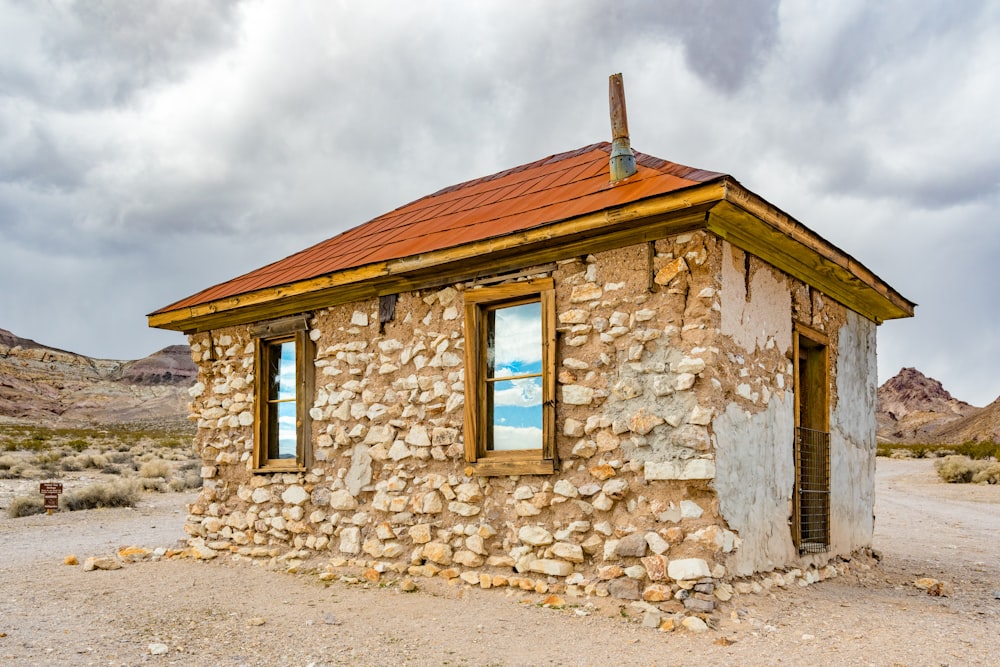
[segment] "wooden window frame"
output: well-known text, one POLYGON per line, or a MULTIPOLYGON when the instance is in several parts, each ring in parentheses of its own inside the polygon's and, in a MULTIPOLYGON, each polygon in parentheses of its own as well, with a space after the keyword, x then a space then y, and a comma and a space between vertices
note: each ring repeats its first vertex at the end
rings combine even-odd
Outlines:
POLYGON ((308 333, 307 316, 302 315, 253 326, 250 330, 255 344, 254 368, 255 372, 255 389, 253 471, 257 473, 292 472, 305 471, 311 463, 311 421, 309 415, 309 402, 314 394, 313 345, 308 333), (269 432, 269 412, 271 408, 268 395, 269 379, 266 375, 269 367, 269 356, 280 344, 293 341, 295 346, 296 384, 296 457, 292 459, 269 459, 267 455, 271 439, 277 435, 269 432))
POLYGON ((473 289, 465 291, 465 386, 466 390, 464 436, 465 457, 468 474, 483 476, 522 475, 548 475, 556 471, 555 424, 555 297, 554 279, 540 278, 526 281, 473 289), (541 306, 542 350, 542 448, 527 450, 487 451, 487 433, 491 416, 487 414, 486 383, 487 312, 494 307, 519 305, 538 301, 541 306))

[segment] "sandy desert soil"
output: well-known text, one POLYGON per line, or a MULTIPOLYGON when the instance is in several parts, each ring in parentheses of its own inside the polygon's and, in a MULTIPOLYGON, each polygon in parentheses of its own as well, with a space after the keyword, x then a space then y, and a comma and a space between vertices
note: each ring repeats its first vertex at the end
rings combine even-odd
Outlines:
POLYGON ((590 608, 585 598, 567 598, 572 607, 559 610, 540 608, 541 595, 503 590, 487 591, 423 580, 417 593, 401 593, 398 587, 322 582, 314 575, 290 575, 246 562, 170 560, 129 564, 117 571, 91 571, 61 564, 65 555, 107 555, 120 545, 171 546, 182 538, 183 505, 192 495, 148 494, 138 509, 77 512, 0 520, 0 665, 416 665, 996 665, 1000 659, 1000 507, 1000 486, 945 485, 936 479, 931 461, 879 459, 876 546, 885 555, 879 568, 807 587, 734 598, 719 616, 718 628, 699 635, 682 630, 666 633, 640 626, 641 613, 607 599, 590 608), (954 585, 952 597, 931 597, 911 584, 919 577, 934 577, 954 585), (151 655, 150 644, 166 645, 166 654, 151 655))

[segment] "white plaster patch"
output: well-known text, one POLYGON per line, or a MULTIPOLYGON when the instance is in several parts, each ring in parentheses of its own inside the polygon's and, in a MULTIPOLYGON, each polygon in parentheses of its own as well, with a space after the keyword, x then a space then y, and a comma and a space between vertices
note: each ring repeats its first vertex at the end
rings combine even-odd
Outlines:
POLYGON ((735 576, 747 576, 756 571, 766 571, 792 564, 797 556, 788 524, 788 515, 794 483, 794 429, 793 398, 790 392, 783 397, 773 399, 765 411, 752 415, 733 402, 712 421, 716 442, 717 471, 714 484, 719 498, 719 510, 729 527, 738 533, 744 542, 730 558, 726 566, 735 576))
POLYGON ((758 347, 763 348, 771 336, 781 352, 789 351, 792 341, 791 294, 784 278, 777 278, 774 270, 767 266, 758 265, 751 278, 749 289, 749 301, 745 272, 741 262, 737 266, 731 244, 723 241, 721 305, 721 331, 749 352, 755 351, 758 347))

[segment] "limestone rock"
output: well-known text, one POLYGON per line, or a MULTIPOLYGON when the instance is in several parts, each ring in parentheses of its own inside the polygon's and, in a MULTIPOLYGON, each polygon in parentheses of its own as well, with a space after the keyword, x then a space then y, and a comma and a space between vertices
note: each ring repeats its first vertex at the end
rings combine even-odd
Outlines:
POLYGON ((708 631, 709 629, 708 625, 700 618, 696 616, 691 616, 684 619, 681 624, 684 628, 694 633, 703 633, 708 631))
POLYGON ((563 542, 557 542, 549 549, 553 555, 560 559, 576 563, 581 563, 585 560, 582 547, 573 543, 563 542))
POLYGON ((594 397, 594 389, 582 385, 572 384, 562 386, 562 403, 569 405, 590 405, 594 397))
POLYGON ((88 557, 84 562, 83 571, 103 570, 116 570, 122 568, 122 564, 117 558, 109 556, 103 556, 99 557, 88 557))
POLYGON ((520 528, 518 532, 518 536, 521 542, 533 546, 543 546, 552 544, 554 540, 552 534, 541 526, 533 525, 528 525, 520 528))
POLYGON ((603 294, 603 289, 592 283, 586 283, 579 285, 575 285, 572 290, 570 298, 571 303, 580 303, 600 299, 603 294))
POLYGON ((451 546, 440 542, 430 542, 425 544, 422 550, 422 554, 424 558, 440 565, 450 565, 452 561, 452 550, 451 546))
POLYGON ((340 553, 355 554, 361 553, 361 539, 360 528, 351 526, 343 529, 341 533, 339 549, 340 553))
POLYGON ((573 565, 569 562, 553 559, 536 559, 531 561, 528 567, 530 571, 551 576, 567 576, 573 573, 573 565))
POLYGON ((283 492, 281 496, 283 503, 295 505, 301 505, 310 499, 310 494, 302 486, 292 485, 283 492))
POLYGON ((687 270, 687 265, 683 257, 679 257, 671 261, 658 271, 654 277, 654 282, 659 285, 664 286, 668 285, 672 280, 682 272, 687 270))
POLYGON ((681 559, 671 560, 668 565, 668 569, 667 573, 670 579, 677 580, 697 580, 710 577, 711 572, 706 561, 698 558, 681 559))
POLYGON ((617 578, 608 582, 608 592, 611 596, 619 599, 636 600, 640 600, 642 596, 642 586, 639 580, 628 578, 617 578))
POLYGON ((629 430, 640 435, 645 435, 652 431, 655 427, 664 423, 663 419, 657 415, 648 412, 645 408, 641 408, 640 410, 630 416, 628 422, 629 430))
POLYGON ((356 500, 349 490, 341 489, 330 493, 330 507, 335 510, 347 511, 356 509, 359 506, 356 500))
POLYGON ((615 550, 615 555, 622 557, 642 557, 646 555, 647 543, 644 534, 636 532, 625 536, 619 540, 615 550))

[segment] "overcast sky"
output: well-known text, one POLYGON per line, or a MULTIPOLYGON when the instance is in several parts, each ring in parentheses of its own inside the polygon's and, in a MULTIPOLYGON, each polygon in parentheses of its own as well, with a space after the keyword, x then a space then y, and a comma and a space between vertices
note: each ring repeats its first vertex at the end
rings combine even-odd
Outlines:
POLYGON ((885 323, 878 334, 880 383, 910 365, 939 380, 957 397, 982 406, 1000 395, 1000 0, 713 1, 709 0, 517 2, 226 2, 208 1, 0 2, 0 327, 42 343, 97 357, 137 358, 185 340, 181 334, 146 329, 147 312, 298 250, 445 186, 609 138, 607 75, 624 73, 632 143, 637 150, 683 164, 725 172, 860 260, 919 306, 916 319, 885 323))

